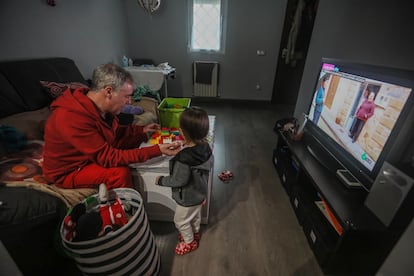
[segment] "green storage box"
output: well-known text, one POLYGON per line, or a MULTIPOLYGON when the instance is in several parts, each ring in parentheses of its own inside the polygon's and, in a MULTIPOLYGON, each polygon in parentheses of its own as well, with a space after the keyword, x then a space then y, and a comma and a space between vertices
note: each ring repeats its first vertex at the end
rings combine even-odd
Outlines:
POLYGON ((160 119, 160 123, 162 127, 177 128, 179 127, 179 119, 180 115, 184 110, 190 106, 191 100, 190 98, 164 98, 158 107, 159 115, 160 119))

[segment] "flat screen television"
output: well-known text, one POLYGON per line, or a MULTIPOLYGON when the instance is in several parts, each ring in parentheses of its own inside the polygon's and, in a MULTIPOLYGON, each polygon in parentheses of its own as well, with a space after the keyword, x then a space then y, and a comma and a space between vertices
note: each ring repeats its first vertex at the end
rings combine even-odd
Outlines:
POLYGON ((306 130, 311 136, 313 142, 308 144, 309 151, 323 164, 337 173, 340 179, 350 175, 357 184, 369 191, 396 138, 398 133, 403 126, 409 111, 413 107, 414 72, 407 70, 349 62, 333 59, 323 58, 320 67, 312 99, 309 108, 306 130), (338 174, 338 172, 346 172, 346 174, 338 174))

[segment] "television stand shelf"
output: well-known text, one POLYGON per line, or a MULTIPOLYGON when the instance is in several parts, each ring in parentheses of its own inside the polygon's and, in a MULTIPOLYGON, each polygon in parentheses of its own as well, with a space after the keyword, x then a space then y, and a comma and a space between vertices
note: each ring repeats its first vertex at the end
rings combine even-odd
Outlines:
POLYGON ((284 136, 282 132, 277 131, 278 140, 273 155, 273 163, 279 175, 281 182, 287 193, 298 220, 302 227, 305 235, 314 254, 324 273, 330 274, 361 275, 374 275, 381 265, 392 248, 394 243, 392 234, 364 204, 368 193, 361 189, 347 189, 336 175, 336 171, 329 169, 309 153, 306 143, 302 141, 293 141, 284 136))

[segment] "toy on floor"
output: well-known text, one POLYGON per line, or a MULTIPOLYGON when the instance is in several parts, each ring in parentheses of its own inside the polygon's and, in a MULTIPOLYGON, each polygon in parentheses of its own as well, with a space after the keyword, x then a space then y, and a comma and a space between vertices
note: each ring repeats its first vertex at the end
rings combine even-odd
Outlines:
POLYGON ((167 144, 171 143, 175 141, 179 141, 183 140, 181 136, 178 128, 170 128, 164 127, 159 130, 153 133, 150 140, 150 144, 167 144))
POLYGON ((112 231, 115 231, 124 225, 128 223, 128 219, 127 212, 131 209, 129 205, 124 203, 118 198, 109 193, 105 184, 100 184, 98 198, 94 197, 94 196, 84 202, 79 203, 70 210, 64 220, 63 225, 63 232, 66 240, 76 242, 90 240, 106 234, 112 231))
POLYGON ((222 171, 218 176, 219 179, 225 183, 229 183, 230 181, 231 180, 232 180, 234 175, 233 172, 232 172, 228 170, 224 170, 226 171, 222 171))

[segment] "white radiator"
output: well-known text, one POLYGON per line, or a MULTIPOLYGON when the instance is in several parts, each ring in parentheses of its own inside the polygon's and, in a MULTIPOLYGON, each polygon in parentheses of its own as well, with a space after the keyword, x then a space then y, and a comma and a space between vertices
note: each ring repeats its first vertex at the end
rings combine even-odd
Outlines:
POLYGON ((218 84, 219 66, 219 62, 209 61, 195 61, 193 64, 193 81, 194 87, 193 96, 206 97, 218 97, 218 84))

